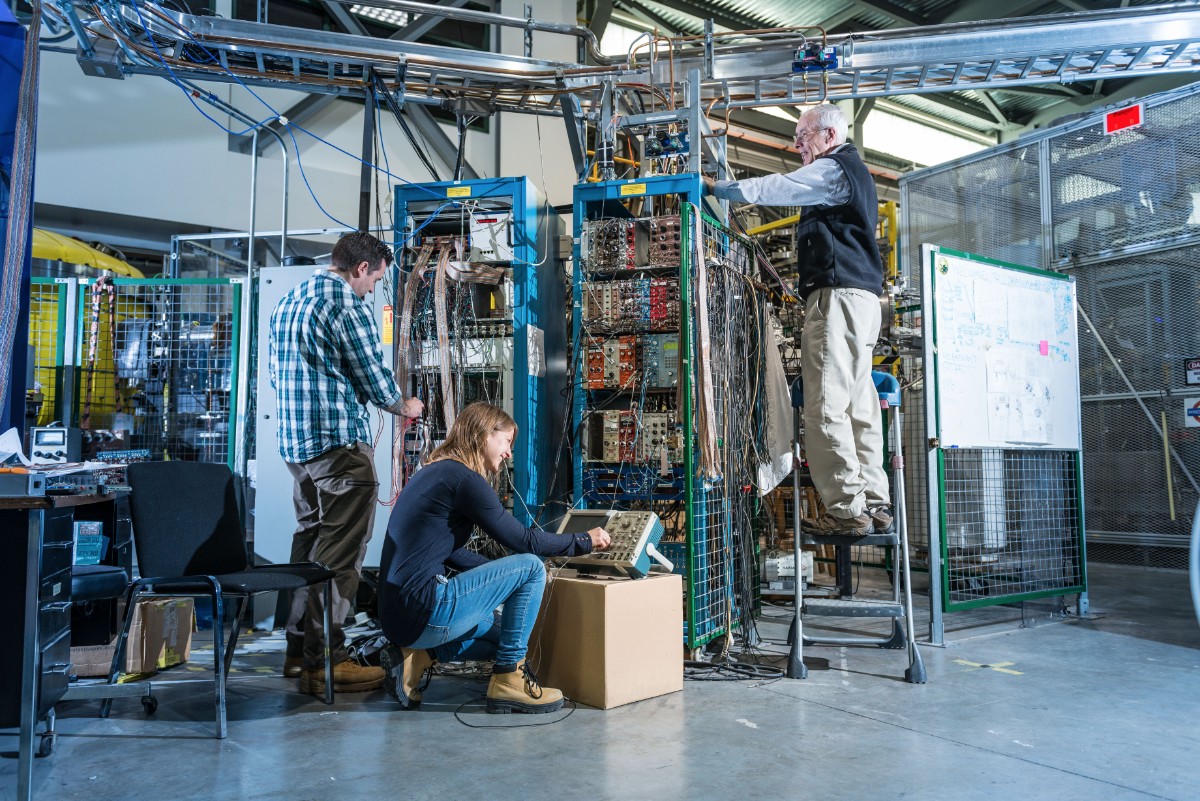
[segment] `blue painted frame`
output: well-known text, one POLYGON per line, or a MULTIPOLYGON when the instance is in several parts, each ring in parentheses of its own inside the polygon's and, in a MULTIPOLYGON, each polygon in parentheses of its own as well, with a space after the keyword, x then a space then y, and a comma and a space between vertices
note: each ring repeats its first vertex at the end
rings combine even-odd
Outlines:
MULTIPOLYGON (((394 233, 398 251, 407 240, 411 204, 442 201, 454 205, 464 201, 493 200, 508 201, 512 208, 514 258, 510 269, 513 286, 513 416, 521 431, 513 447, 513 487, 525 505, 514 504, 514 515, 528 526, 547 517, 539 511, 550 501, 566 496, 565 477, 556 470, 564 458, 558 452, 564 410, 555 397, 566 385, 566 347, 565 298, 558 271, 561 263, 555 256, 558 236, 563 232, 563 221, 527 177, 500 178, 399 185, 394 188, 394 233), (543 331, 545 375, 531 375, 529 338, 532 325, 543 331)), ((395 280, 397 308, 404 280, 395 280)))

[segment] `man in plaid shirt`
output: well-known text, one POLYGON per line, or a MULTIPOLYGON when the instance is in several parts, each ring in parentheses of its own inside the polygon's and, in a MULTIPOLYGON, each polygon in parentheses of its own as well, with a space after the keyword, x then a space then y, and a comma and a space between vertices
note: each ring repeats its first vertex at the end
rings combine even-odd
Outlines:
MULTIPOLYGON (((391 371, 385 366, 371 309, 364 301, 391 262, 392 251, 377 238, 363 231, 344 235, 334 247, 330 268, 322 269, 290 291, 276 306, 270 320, 270 375, 277 399, 280 452, 295 480, 294 501, 298 525, 293 537, 291 561, 319 560, 336 573, 329 639, 335 691, 365 691, 380 687, 385 677, 381 668, 361 666, 348 658, 342 626, 359 583, 362 561, 372 530, 378 487, 374 466, 368 402, 392 414, 414 419, 423 412, 423 403, 417 398, 404 399, 391 371)), ((323 650, 323 593, 297 590, 288 624, 288 649, 284 675, 300 677, 300 691, 320 696, 324 691, 323 650)))

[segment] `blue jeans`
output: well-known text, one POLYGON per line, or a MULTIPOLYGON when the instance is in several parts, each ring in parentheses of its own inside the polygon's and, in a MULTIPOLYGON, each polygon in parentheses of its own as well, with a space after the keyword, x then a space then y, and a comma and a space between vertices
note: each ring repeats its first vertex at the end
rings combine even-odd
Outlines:
POLYGON ((540 606, 546 580, 546 572, 541 558, 530 554, 521 554, 502 558, 464 572, 450 579, 440 577, 436 590, 436 604, 424 632, 408 647, 430 649, 439 662, 495 659, 496 665, 515 665, 525 658, 528 643, 540 606), (495 611, 502 603, 504 612, 497 617, 495 611))

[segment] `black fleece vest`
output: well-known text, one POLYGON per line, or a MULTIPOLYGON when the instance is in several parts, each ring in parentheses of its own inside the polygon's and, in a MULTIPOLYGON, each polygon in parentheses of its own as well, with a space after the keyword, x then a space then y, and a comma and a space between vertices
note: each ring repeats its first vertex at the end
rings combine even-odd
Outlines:
POLYGON ((805 299, 815 290, 827 287, 859 288, 881 295, 883 288, 883 265, 875 238, 878 213, 877 195, 873 179, 854 146, 848 144, 837 152, 822 156, 836 161, 844 170, 850 186, 850 198, 845 204, 837 206, 807 207, 803 210, 797 233, 798 249, 797 256, 801 299, 805 299))

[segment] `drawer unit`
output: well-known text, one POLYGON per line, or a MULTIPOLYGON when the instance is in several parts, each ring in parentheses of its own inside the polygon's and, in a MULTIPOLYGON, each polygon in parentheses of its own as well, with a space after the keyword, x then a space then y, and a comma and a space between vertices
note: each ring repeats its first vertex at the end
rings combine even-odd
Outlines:
POLYGON ((103 520, 106 533, 120 528, 112 499, 73 499, 53 500, 4 499, 10 506, 0 505, 0 608, 13 611, 12 623, 0 627, 0 728, 20 726, 23 679, 29 669, 37 669, 36 717, 39 721, 62 696, 69 683, 71 634, 71 578, 73 558, 74 518, 103 520), (53 507, 12 508, 21 501, 29 504, 56 503, 53 507), (25 663, 27 644, 34 656, 30 664, 25 663), (36 535, 31 543, 31 526, 36 535))

